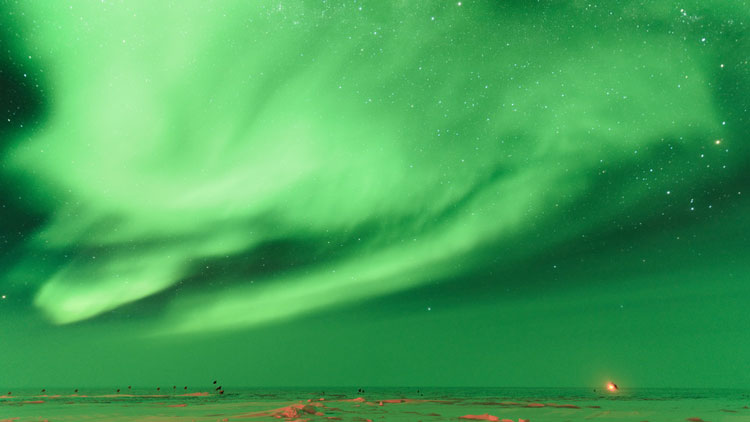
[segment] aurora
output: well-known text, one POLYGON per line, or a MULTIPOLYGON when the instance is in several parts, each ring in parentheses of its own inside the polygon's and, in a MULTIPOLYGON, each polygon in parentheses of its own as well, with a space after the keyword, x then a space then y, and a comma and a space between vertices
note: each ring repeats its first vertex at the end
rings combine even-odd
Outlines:
MULTIPOLYGON (((572 332, 559 357, 589 339, 614 314, 634 313, 613 323, 632 344, 651 363, 668 337, 683 345, 720 323, 735 334, 750 321, 735 298, 748 298, 746 189, 748 154, 746 25, 749 10, 735 2, 594 5, 576 1, 539 3, 359 1, 156 2, 31 2, 3 6, 19 37, 5 33, 14 58, 6 67, 17 73, 26 96, 42 98, 26 119, 9 115, 0 156, 6 237, 15 239, 1 257, 2 312, 42 333, 101 333, 118 326, 123 337, 157 345, 190 342, 189 338, 271 339, 267 331, 338 315, 384 327, 403 317, 408 331, 443 332, 454 323, 472 327, 464 335, 495 332, 494 347, 534 329, 546 333, 572 332), (662 315, 667 318, 647 340, 634 334, 662 315), (694 314, 695 321, 667 316, 680 309, 694 314), (489 324, 495 313, 509 319, 489 324)), ((616 354, 590 371, 603 378, 622 375, 637 363, 616 354)), ((719 348, 748 351, 748 340, 726 336, 719 348)), ((731 354, 710 385, 739 364, 738 355, 731 354)), ((434 382, 466 382, 456 369, 434 382)), ((553 370, 548 382, 563 383, 571 374, 553 370)), ((416 340, 388 339, 419 351, 416 340)), ((18 332, 8 338, 15 344, 26 342, 18 332)), ((345 338, 351 327, 332 325, 345 338)), ((528 369, 546 381, 543 369, 528 369)), ((609 342, 626 341, 606 333, 609 342)))

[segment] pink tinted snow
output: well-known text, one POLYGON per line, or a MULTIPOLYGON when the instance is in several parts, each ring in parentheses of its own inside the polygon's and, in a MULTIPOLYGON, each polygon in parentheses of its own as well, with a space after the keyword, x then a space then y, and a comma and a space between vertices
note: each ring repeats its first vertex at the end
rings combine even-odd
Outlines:
POLYGON ((487 414, 483 414, 481 415, 468 415, 460 416, 459 419, 476 420, 483 420, 490 421, 499 422, 499 418, 496 416, 487 414))

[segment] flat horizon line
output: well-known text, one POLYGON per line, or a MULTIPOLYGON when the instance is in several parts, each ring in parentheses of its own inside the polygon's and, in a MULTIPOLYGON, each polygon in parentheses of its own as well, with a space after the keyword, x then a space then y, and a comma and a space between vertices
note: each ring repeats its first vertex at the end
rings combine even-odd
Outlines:
MULTIPOLYGON (((228 389, 241 390, 247 390, 274 389, 278 390, 289 389, 356 389, 360 388, 383 389, 605 389, 605 385, 589 386, 473 386, 439 385, 361 385, 292 385, 248 386, 233 386, 229 384, 218 383, 217 385, 229 385, 228 389)), ((18 390, 43 389, 51 390, 100 389, 127 389, 127 385, 112 385, 104 386, 100 385, 86 386, 75 385, 63 386, 41 386, 11 387, 0 387, 0 390, 14 388, 18 390)), ((658 387, 640 386, 628 387, 619 387, 620 390, 632 390, 639 389, 662 390, 750 390, 750 387, 714 387, 710 386, 704 387, 695 386, 685 387, 658 387)), ((184 391, 185 384, 143 385, 129 384, 134 389, 154 389, 158 387, 162 388, 161 392, 178 391, 184 391), (177 385, 177 390, 169 387, 177 385)), ((192 386, 188 384, 188 389, 196 390, 202 388, 203 384, 192 386)), ((214 384, 206 384, 205 388, 215 388, 214 384)))

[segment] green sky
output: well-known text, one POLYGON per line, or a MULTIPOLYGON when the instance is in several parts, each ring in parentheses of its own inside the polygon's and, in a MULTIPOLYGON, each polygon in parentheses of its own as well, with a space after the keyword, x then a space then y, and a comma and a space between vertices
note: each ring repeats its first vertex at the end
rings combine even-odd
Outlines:
POLYGON ((598 386, 609 378, 632 387, 750 387, 750 242, 749 36, 750 8, 744 1, 627 2, 605 5, 579 1, 409 1, 405 0, 48 2, 0 3, 0 112, 0 312, 0 387, 201 384, 217 377, 234 386, 301 385, 598 386))

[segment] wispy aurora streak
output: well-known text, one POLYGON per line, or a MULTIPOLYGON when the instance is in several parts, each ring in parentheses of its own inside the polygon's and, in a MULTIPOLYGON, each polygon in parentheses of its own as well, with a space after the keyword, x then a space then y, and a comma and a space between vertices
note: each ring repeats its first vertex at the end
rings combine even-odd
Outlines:
POLYGON ((714 97, 722 57, 716 57, 686 15, 671 7, 620 10, 613 24, 624 36, 593 39, 567 24, 567 15, 589 16, 592 26, 610 12, 569 5, 544 16, 537 10, 470 2, 431 4, 380 1, 370 3, 258 2, 206 6, 196 3, 59 4, 35 1, 23 5, 29 45, 49 81, 49 120, 30 136, 21 137, 2 159, 7 172, 52 218, 28 245, 29 250, 52 250, 72 257, 39 286, 34 303, 56 323, 77 322, 156 294, 200 273, 207 263, 253 256, 259 248, 272 242, 303 239, 309 261, 277 272, 214 274, 202 282, 220 285, 207 291, 184 293, 167 307, 160 332, 185 332, 253 326, 339 304, 379 296, 465 273, 499 258, 491 247, 511 243, 520 257, 674 205, 687 212, 693 194, 746 159, 714 97), (546 236, 530 242, 523 237, 532 231, 546 236))

